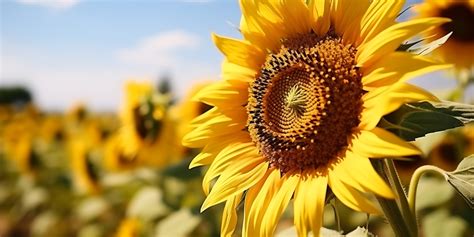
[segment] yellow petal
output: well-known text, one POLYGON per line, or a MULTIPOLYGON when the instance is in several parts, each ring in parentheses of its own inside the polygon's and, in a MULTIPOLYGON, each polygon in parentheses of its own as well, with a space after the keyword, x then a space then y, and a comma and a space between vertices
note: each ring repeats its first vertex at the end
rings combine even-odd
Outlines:
POLYGON ((223 62, 222 67, 222 77, 224 80, 233 81, 237 80, 240 81, 248 83, 254 80, 257 73, 257 70, 246 67, 233 63, 229 62, 226 58, 223 62))
POLYGON ((370 131, 365 130, 361 130, 357 137, 352 140, 352 145, 350 149, 355 153, 363 157, 374 158, 392 157, 401 156, 419 155, 421 152, 417 147, 403 140, 397 136, 381 128, 377 127, 370 131))
POLYGON ((351 43, 355 43, 359 35, 361 20, 362 17, 367 10, 367 9, 371 1, 365 0, 357 1, 349 0, 337 0, 334 5, 335 17, 333 18, 335 30, 337 34, 343 37, 344 42, 351 43))
POLYGON ((237 64, 245 67, 254 68, 258 68, 264 63, 265 59, 265 54, 258 48, 246 41, 219 36, 215 34, 212 34, 212 38, 215 44, 219 49, 226 57, 229 62, 237 64))
POLYGON ((330 21, 330 16, 331 4, 329 0, 310 0, 308 4, 308 8, 309 8, 312 25, 312 28, 317 35, 325 35, 328 31, 330 27, 331 22, 330 21))
POLYGON ((211 84, 205 87, 196 94, 192 99, 198 101, 214 106, 219 107, 223 109, 229 109, 229 107, 239 107, 244 105, 247 103, 248 93, 248 83, 239 83, 236 81, 226 81, 222 80, 211 84))
POLYGON ((273 236, 277 225, 281 216, 285 210, 292 196, 297 185, 299 180, 299 176, 287 174, 279 180, 276 186, 277 191, 271 199, 266 212, 262 220, 262 227, 260 231, 260 236, 273 236))
POLYGON ((296 189, 294 200, 294 222, 299 236, 307 236, 308 231, 307 226, 311 227, 314 236, 319 236, 319 232, 322 225, 325 200, 328 181, 327 176, 323 175, 320 176, 313 174, 312 175, 302 176, 300 181, 296 189))
POLYGON ((236 209, 240 202, 242 197, 242 194, 238 194, 233 197, 227 200, 223 211, 221 227, 221 233, 220 235, 224 237, 231 237, 235 229, 237 222, 237 218, 238 218, 236 209))
POLYGON ((261 179, 265 174, 268 168, 268 163, 264 161, 261 157, 247 157, 237 161, 230 166, 221 175, 213 187, 211 191, 205 200, 200 211, 203 211, 210 207, 220 203, 232 196, 243 192, 251 187, 261 179))
POLYGON ((215 178, 220 175, 230 166, 234 163, 241 161, 248 158, 249 156, 252 161, 256 157, 261 157, 258 153, 258 149, 255 147, 254 143, 250 141, 251 142, 237 142, 229 144, 223 149, 219 152, 204 176, 202 181, 203 189, 206 195, 209 193, 210 182, 215 178))
POLYGON ((362 157, 348 151, 345 157, 342 162, 338 164, 342 169, 348 176, 339 176, 341 181, 353 187, 362 192, 369 191, 384 197, 393 199, 394 195, 391 189, 385 182, 377 173, 374 169, 367 157, 362 157), (360 185, 351 185, 352 181, 357 183, 360 185), (348 181, 347 177, 351 177, 348 181), (362 189, 359 188, 361 185, 362 189))
POLYGON ((420 75, 426 74, 438 70, 450 68, 451 65, 438 62, 426 57, 405 52, 394 52, 385 56, 378 61, 374 63, 374 65, 368 69, 364 68, 364 74, 367 74, 362 79, 364 89, 368 90, 372 87, 379 87, 389 85, 399 81, 403 82, 420 75), (375 70, 370 71, 373 67, 375 70))
POLYGON ((362 113, 361 122, 359 127, 365 130, 370 130, 375 127, 383 116, 392 112, 399 108, 402 105, 406 103, 426 100, 429 101, 439 101, 436 97, 427 91, 419 87, 401 82, 389 86, 378 88, 365 94, 363 97, 364 103, 364 109, 362 113))
POLYGON ((287 36, 291 36, 303 33, 310 32, 311 26, 310 16, 307 4, 301 0, 282 0, 280 1, 267 1, 281 14, 285 28, 285 33, 287 36))
POLYGON ((230 134, 239 132, 243 130, 245 126, 245 121, 237 122, 224 115, 220 115, 213 118, 200 125, 184 136, 182 143, 184 146, 196 148, 205 146, 207 141, 212 138, 230 134))
POLYGON ((249 236, 261 236, 262 230, 262 220, 264 216, 268 209, 270 202, 278 190, 277 189, 277 185, 280 179, 280 172, 277 168, 269 171, 270 172, 264 183, 259 190, 254 190, 252 202, 245 202, 246 206, 249 205, 248 209, 248 213, 246 217, 248 218, 245 229, 244 235, 249 236))
POLYGON ((347 206, 357 211, 370 213, 373 214, 379 214, 380 212, 369 200, 356 190, 347 185, 343 183, 335 173, 329 172, 329 185, 331 189, 338 199, 347 206))
POLYGON ((360 36, 359 40, 358 45, 362 44, 372 39, 372 38, 383 30, 394 24, 396 18, 401 11, 405 1, 395 0, 388 0, 384 1, 372 1, 368 9, 365 14, 362 18, 361 22, 360 36))
POLYGON ((273 51, 280 47, 280 41, 283 37, 283 21, 280 15, 275 10, 271 8, 269 3, 264 1, 258 2, 251 0, 241 0, 240 3, 242 14, 240 25, 240 29, 245 39, 248 40, 254 44, 259 46, 260 49, 273 51))
POLYGON ((214 159, 223 149, 229 145, 230 141, 239 141, 243 143, 247 142, 251 140, 248 133, 243 131, 236 133, 230 134, 231 137, 227 139, 218 139, 214 141, 208 143, 203 149, 191 162, 189 166, 190 169, 196 167, 210 164, 214 159))
POLYGON ((255 200, 258 194, 262 189, 262 188, 267 181, 268 178, 270 174, 273 174, 274 169, 272 169, 267 171, 265 175, 252 187, 247 191, 245 196, 244 211, 244 216, 242 228, 242 236, 247 237, 257 236, 260 234, 253 229, 253 224, 251 227, 249 220, 251 219, 250 216, 250 211, 251 207, 255 200))
POLYGON ((403 41, 432 28, 440 25, 449 21, 449 19, 432 17, 433 18, 425 18, 412 20, 396 24, 389 27, 381 32, 376 36, 365 44, 361 45, 358 49, 358 52, 356 56, 358 65, 363 67, 367 67, 374 63, 375 61, 384 56, 395 51, 403 41))

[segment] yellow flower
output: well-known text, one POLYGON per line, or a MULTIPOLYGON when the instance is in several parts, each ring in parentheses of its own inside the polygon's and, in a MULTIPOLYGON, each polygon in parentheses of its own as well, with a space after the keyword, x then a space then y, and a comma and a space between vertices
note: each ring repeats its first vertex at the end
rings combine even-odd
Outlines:
POLYGON ((42 120, 39 133, 40 133, 40 136, 45 143, 48 144, 54 141, 55 140, 61 140, 64 138, 63 125, 63 121, 61 117, 57 115, 47 115, 42 120))
POLYGON ((195 129, 184 137, 183 144, 190 147, 204 147, 201 153, 195 157, 189 167, 210 165, 203 179, 203 187, 207 197, 202 206, 203 210, 225 201, 221 236, 231 236, 237 221, 236 208, 244 195, 243 236, 272 236, 280 217, 290 201, 294 203, 294 223, 300 236, 305 236, 310 229, 318 237, 322 221, 322 215, 328 186, 340 201, 357 211, 377 214, 378 210, 364 194, 373 193, 388 198, 394 198, 392 191, 373 169, 369 158, 377 158, 415 155, 420 153, 419 149, 377 126, 382 116, 395 110, 403 103, 422 100, 437 100, 434 96, 422 89, 406 83, 409 78, 435 70, 449 67, 418 55, 396 51, 400 44, 421 32, 446 23, 447 19, 437 18, 418 19, 400 23, 394 22, 403 5, 403 1, 354 1, 350 0, 330 1, 269 1, 242 0, 240 4, 243 14, 240 29, 245 39, 239 40, 214 35, 213 40, 225 57, 222 69, 223 79, 201 90, 196 96, 200 101, 215 107, 192 121, 195 129))
POLYGON ((121 222, 117 232, 115 236, 118 237, 138 237, 140 232, 139 231, 140 227, 140 223, 138 219, 130 218, 126 218, 128 219, 125 219, 121 222))
POLYGON ((99 175, 97 167, 94 163, 93 159, 94 153, 91 149, 89 143, 85 142, 81 138, 72 139, 69 143, 70 162, 74 183, 76 188, 79 193, 88 194, 95 194, 100 191, 99 180, 99 175))
POLYGON ((123 153, 128 157, 133 157, 137 156, 144 164, 155 166, 161 166, 177 159, 180 157, 181 145, 177 142, 174 122, 170 120, 168 113, 168 108, 170 101, 169 95, 157 93, 153 88, 152 84, 148 82, 136 82, 130 81, 125 85, 126 98, 126 102, 122 108, 121 113, 121 117, 123 126, 120 130, 121 144, 123 144, 123 153))
POLYGON ((16 114, 12 120, 5 126, 2 136, 2 144, 6 157, 12 160, 22 174, 33 177, 35 174, 35 170, 39 164, 40 161, 38 155, 33 148, 33 141, 36 131, 36 124, 34 120, 22 113, 20 114, 16 114))
POLYGON ((104 164, 106 168, 112 171, 116 171, 129 170, 133 169, 141 165, 136 155, 134 156, 128 156, 124 154, 123 147, 125 147, 121 143, 122 140, 117 136, 113 134, 107 141, 105 145, 104 156, 104 164))
POLYGON ((432 36, 442 36, 452 32, 452 34, 448 40, 444 44, 433 52, 448 63, 453 63, 458 70, 463 69, 471 69, 474 64, 474 0, 466 0, 462 1, 458 0, 425 0, 423 3, 419 4, 414 7, 415 12, 417 12, 419 17, 445 17, 451 19, 451 22, 447 22, 431 29, 424 34, 432 40, 437 39, 432 36))
POLYGON ((202 89, 206 86, 210 85, 211 81, 201 81, 192 86, 192 87, 187 93, 181 102, 177 106, 173 108, 175 110, 171 113, 176 115, 176 119, 179 120, 178 133, 181 141, 184 135, 188 133, 192 130, 192 126, 190 126, 190 122, 195 118, 211 109, 212 107, 206 104, 194 99, 194 96, 202 89))

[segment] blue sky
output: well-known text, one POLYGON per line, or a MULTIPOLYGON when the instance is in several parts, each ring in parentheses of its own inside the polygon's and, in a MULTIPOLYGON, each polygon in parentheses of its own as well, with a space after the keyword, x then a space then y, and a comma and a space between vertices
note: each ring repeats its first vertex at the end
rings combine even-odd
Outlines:
MULTIPOLYGON (((130 78, 155 80, 163 75, 171 75, 176 93, 180 96, 191 86, 193 81, 218 78, 222 57, 211 41, 211 32, 233 37, 240 37, 236 27, 240 20, 240 12, 237 1, 231 0, 204 1, 200 0, 166 0, 160 1, 142 0, 3 0, 0 3, 1 19, 0 66, 0 84, 23 84, 30 88, 40 106, 47 109, 65 109, 75 102, 82 101, 94 109, 115 110, 121 102, 123 82, 130 78)), ((441 80, 443 86, 452 85, 451 81, 441 80)), ((422 78, 420 84, 429 85, 433 82, 425 83, 422 78)))
POLYGON ((62 109, 79 100, 98 109, 115 109, 121 101, 123 82, 128 78, 155 80, 165 74, 171 76, 176 91, 181 95, 190 86, 192 81, 218 77, 222 57, 213 45, 210 36, 211 32, 238 37, 238 32, 233 25, 240 23, 240 14, 237 1, 213 1, 209 2, 191 1, 131 1, 85 0, 62 5, 56 0, 49 5, 9 0, 1 2, 1 67, 0 84, 25 84, 33 90, 36 99, 41 106, 52 109, 62 109))

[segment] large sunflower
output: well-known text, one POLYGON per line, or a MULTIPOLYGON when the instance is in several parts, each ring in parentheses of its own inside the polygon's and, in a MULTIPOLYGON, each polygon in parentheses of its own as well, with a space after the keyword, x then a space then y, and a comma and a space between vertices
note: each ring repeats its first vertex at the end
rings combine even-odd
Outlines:
POLYGON ((223 79, 201 90, 194 98, 215 107, 192 121, 195 129, 184 137, 183 142, 188 147, 205 147, 189 166, 211 165, 203 179, 203 187, 207 195, 202 210, 225 201, 221 235, 228 236, 233 232, 237 221, 236 207, 245 196, 243 230, 244 236, 269 236, 274 232, 279 218, 292 198, 294 206, 294 221, 299 235, 305 236, 310 229, 318 236, 322 221, 322 214, 328 186, 339 200, 355 210, 373 213, 379 211, 364 194, 371 192, 387 198, 394 198, 392 191, 372 168, 369 158, 376 158, 413 155, 421 153, 418 149, 377 125, 381 117, 393 111, 405 102, 437 99, 422 89, 406 83, 408 78, 448 66, 423 57, 396 50, 402 42, 421 32, 448 22, 441 18, 428 18, 396 23, 395 19, 403 6, 403 1, 306 1, 266 1, 242 0, 240 4, 243 13, 240 30, 245 39, 241 40, 213 35, 214 42, 225 56, 223 67, 223 79), (209 184, 216 179, 212 191, 209 184))
POLYGON ((418 13, 419 17, 445 17, 451 19, 451 21, 440 25, 426 32, 426 36, 430 36, 433 41, 433 35, 441 36, 453 32, 448 41, 433 52, 438 55, 446 62, 455 64, 457 69, 471 69, 474 64, 474 0, 468 0, 462 1, 456 0, 425 0, 424 2, 415 6, 414 10, 418 13))

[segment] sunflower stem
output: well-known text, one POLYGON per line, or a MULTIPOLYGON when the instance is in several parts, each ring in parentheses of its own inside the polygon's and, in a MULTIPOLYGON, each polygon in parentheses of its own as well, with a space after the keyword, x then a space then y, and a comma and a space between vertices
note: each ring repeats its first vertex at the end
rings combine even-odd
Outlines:
POLYGON ((388 170, 389 178, 390 182, 395 189, 399 198, 400 205, 402 214, 404 216, 411 233, 413 233, 413 236, 417 236, 417 223, 416 219, 414 215, 410 210, 410 208, 406 193, 402 186, 401 181, 395 167, 395 165, 392 159, 385 159, 384 162, 388 170))
POLYGON ((410 209, 414 217, 415 216, 416 218, 416 196, 418 184, 421 177, 424 173, 430 172, 434 173, 438 173, 444 176, 446 176, 445 171, 435 166, 429 165, 425 165, 416 169, 412 176, 410 182, 408 195, 409 199, 408 199, 410 207, 410 209))
POLYGON ((336 206, 336 199, 332 199, 330 203, 331 207, 333 208, 335 220, 337 227, 337 231, 340 232, 341 230, 340 219, 336 206))
MULTIPOLYGON (((417 233, 416 224, 415 222, 415 231, 413 231, 413 227, 409 226, 404 217, 396 200, 388 199, 375 195, 384 213, 394 232, 396 236, 401 237, 406 237, 404 236, 412 237, 416 237, 417 233)), ((383 160, 376 159, 378 160, 372 160, 374 167, 377 171, 385 180, 387 182, 394 186, 393 181, 391 177, 391 173, 388 169, 388 165, 385 165, 383 160)), ((406 198, 403 192, 401 196, 399 193, 399 199, 406 198)), ((393 188, 398 192, 397 188, 391 187, 393 188)))

